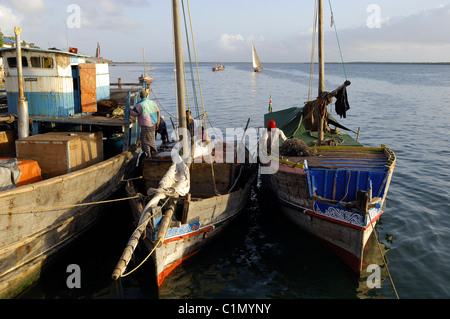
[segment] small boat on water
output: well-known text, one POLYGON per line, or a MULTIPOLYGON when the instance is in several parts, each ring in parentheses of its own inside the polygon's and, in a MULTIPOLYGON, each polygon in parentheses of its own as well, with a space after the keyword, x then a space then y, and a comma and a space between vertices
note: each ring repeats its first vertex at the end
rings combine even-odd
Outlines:
POLYGON ((213 67, 212 66, 212 71, 215 72, 222 70, 226 69, 224 68, 226 67, 222 64, 217 65, 217 63, 216 61, 213 67))
POLYGON ((143 56, 144 72, 139 78, 139 83, 143 84, 145 82, 148 87, 153 81, 153 77, 151 75, 147 75, 146 71, 145 56, 145 48, 143 48, 143 56))
MULTIPOLYGON (((176 67, 178 102, 177 106, 179 121, 178 130, 186 132, 188 126, 190 134, 184 136, 175 143, 162 144, 155 155, 142 161, 142 178, 131 179, 127 183, 126 190, 130 197, 139 197, 129 202, 137 225, 111 277, 116 280, 122 277, 138 242, 142 240, 147 248, 155 264, 157 286, 161 287, 166 277, 183 262, 197 253, 220 234, 224 232, 245 208, 250 198, 251 190, 257 179, 257 165, 243 144, 227 145, 221 142, 214 143, 209 138, 204 113, 202 119, 195 120, 186 116, 184 94, 184 80, 181 38, 175 36, 176 67), (244 159, 239 162, 237 154, 242 154, 244 159), (231 150, 236 156, 226 156, 231 150), (188 145, 188 141, 193 141, 192 148, 188 145), (187 123, 194 124, 190 129, 187 123), (225 160, 232 157, 231 163, 225 160), (183 151, 180 157, 180 145, 183 151), (154 197, 146 198, 147 194, 154 197)), ((179 34, 179 7, 178 0, 173 0, 175 34, 179 34)), ((244 134, 248 127, 249 119, 244 134)))
MULTIPOLYGON (((306 102, 304 107, 294 107, 275 112, 270 112, 264 115, 264 124, 275 126, 266 136, 272 136, 279 128, 288 139, 280 144, 271 144, 272 152, 266 152, 264 147, 261 154, 261 176, 262 190, 277 201, 274 214, 282 213, 300 228, 326 244, 356 272, 360 273, 367 266, 363 262, 364 248, 385 208, 387 195, 396 162, 395 153, 383 144, 379 147, 365 147, 359 143, 359 129, 356 139, 343 131, 351 131, 337 122, 327 111, 327 106, 336 97, 336 112, 345 118, 348 105, 346 89, 351 83, 347 81, 332 92, 325 92, 324 80, 323 38, 323 31, 319 31, 319 70, 319 89, 317 99, 306 102), (278 153, 272 151, 280 149, 278 153)), ((318 0, 319 19, 322 18, 322 0, 318 0)))
MULTIPOLYGON (((92 57, 64 51, 23 48, 19 47, 0 50, 6 68, 7 114, 0 114, 0 176, 1 180, 0 203, 0 298, 12 298, 39 279, 42 269, 62 250, 75 240, 97 221, 104 204, 124 183, 123 179, 134 168, 140 148, 136 146, 136 138, 139 134, 139 128, 130 117, 126 109, 122 115, 96 116, 97 103, 109 97, 109 76, 107 63, 90 63, 92 57)), ((15 37, 20 39, 20 30, 15 37)))
POLYGON ((252 63, 254 72, 260 72, 263 68, 257 53, 255 47, 253 43, 252 44, 252 63))

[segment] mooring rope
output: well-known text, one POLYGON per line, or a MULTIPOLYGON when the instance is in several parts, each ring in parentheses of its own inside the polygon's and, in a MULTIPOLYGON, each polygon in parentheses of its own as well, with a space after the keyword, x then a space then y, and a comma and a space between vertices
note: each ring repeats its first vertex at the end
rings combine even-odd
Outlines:
POLYGON ((13 211, 15 210, 4 212, 0 212, 0 215, 19 214, 29 213, 33 213, 45 211, 57 210, 61 209, 93 205, 102 204, 121 201, 125 200, 134 199, 139 197, 139 195, 135 196, 117 199, 115 199, 100 201, 85 203, 58 206, 39 208, 30 209, 24 210, 19 210, 13 211))
POLYGON ((394 283, 391 275, 389 271, 388 267, 381 249, 377 233, 376 232, 374 226, 370 217, 370 214, 369 216, 369 220, 371 224, 373 231, 373 232, 375 235, 378 248, 382 259, 387 272, 389 278, 394 291, 397 299, 399 299, 399 295, 398 294, 394 283))
POLYGON ((177 116, 174 116, 165 109, 160 102, 156 96, 156 95, 150 85, 149 89, 152 93, 155 99, 161 108, 171 117, 177 120, 178 122, 178 120, 177 116))

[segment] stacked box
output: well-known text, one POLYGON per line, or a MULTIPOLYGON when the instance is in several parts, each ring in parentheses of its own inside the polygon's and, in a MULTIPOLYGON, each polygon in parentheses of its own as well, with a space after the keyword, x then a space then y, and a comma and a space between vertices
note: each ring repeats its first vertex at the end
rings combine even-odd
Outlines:
POLYGON ((41 169, 42 177, 45 179, 75 171, 97 163, 103 160, 103 137, 101 132, 50 132, 52 133, 40 134, 16 140, 16 157, 31 159, 37 161, 41 169))

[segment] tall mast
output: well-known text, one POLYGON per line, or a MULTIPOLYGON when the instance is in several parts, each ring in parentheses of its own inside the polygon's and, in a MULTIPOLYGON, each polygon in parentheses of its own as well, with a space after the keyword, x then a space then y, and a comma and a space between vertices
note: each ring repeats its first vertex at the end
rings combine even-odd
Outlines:
MULTIPOLYGON (((185 88, 183 79, 184 63, 182 51, 181 35, 180 24, 180 12, 178 0, 173 0, 172 3, 174 30, 175 54, 176 66, 177 99, 178 105, 177 104, 179 123, 179 128, 182 128, 186 129, 186 119, 185 96, 185 88)), ((188 151, 188 143, 187 138, 183 138, 182 143, 183 151, 188 151)), ((185 156, 187 154, 182 154, 185 156)))
MULTIPOLYGON (((319 21, 318 25, 319 29, 318 37, 319 47, 318 53, 319 63, 319 78, 318 97, 325 90, 324 77, 324 42, 323 19, 323 0, 318 0, 318 10, 319 12, 318 17, 319 21)), ((318 137, 318 146, 322 145, 323 137, 323 129, 324 119, 320 114, 319 118, 318 137)))
MULTIPOLYGON (((145 59, 145 48, 143 48, 143 60, 144 70, 144 74, 143 74, 145 78, 146 74, 145 59)), ((145 79, 144 80, 145 82, 145 79)))

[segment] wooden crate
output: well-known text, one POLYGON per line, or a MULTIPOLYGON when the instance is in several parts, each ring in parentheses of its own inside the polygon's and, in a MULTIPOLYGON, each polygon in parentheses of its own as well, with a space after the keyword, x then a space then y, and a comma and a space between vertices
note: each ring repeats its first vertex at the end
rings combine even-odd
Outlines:
POLYGON ((50 132, 52 133, 40 134, 16 140, 16 156, 34 160, 38 162, 42 172, 42 177, 45 179, 75 171, 99 162, 103 160, 102 132, 93 133, 85 132, 50 132))

